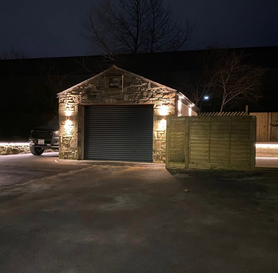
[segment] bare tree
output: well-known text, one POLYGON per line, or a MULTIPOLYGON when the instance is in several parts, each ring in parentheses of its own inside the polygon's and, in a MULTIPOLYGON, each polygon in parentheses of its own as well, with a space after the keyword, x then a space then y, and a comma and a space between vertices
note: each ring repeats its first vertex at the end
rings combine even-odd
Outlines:
POLYGON ((239 102, 256 102, 261 96, 261 78, 266 70, 247 61, 248 57, 246 54, 235 52, 237 51, 226 49, 211 49, 206 51, 205 57, 203 57, 203 72, 202 79, 194 83, 194 85, 191 89, 191 94, 199 106, 201 106, 204 96, 209 96, 218 102, 219 111, 221 112, 225 109, 233 108, 241 103, 239 102))
POLYGON ((83 22, 85 27, 89 32, 88 38, 106 54, 123 53, 133 53, 171 51, 175 51, 181 49, 187 41, 193 29, 187 20, 184 24, 173 19, 170 9, 163 6, 163 0, 114 0, 112 4, 111 0, 106 0, 98 6, 93 7, 87 15, 87 19, 83 22))

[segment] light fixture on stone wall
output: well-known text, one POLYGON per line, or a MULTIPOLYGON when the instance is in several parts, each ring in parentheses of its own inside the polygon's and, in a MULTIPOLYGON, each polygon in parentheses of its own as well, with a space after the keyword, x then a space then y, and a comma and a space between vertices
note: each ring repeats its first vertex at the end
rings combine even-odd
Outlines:
POLYGON ((65 126, 64 127, 66 135, 72 135, 73 127, 73 122, 69 119, 68 118, 65 122, 65 126))
POLYGON ((163 119, 159 121, 159 130, 161 131, 165 131, 166 130, 167 122, 164 118, 163 119))
POLYGON ((178 101, 178 116, 182 116, 182 103, 180 99, 178 101))
POLYGON ((69 110, 65 110, 65 115, 68 117, 72 115, 73 111, 69 110))
POLYGON ((69 117, 73 114, 74 111, 73 107, 67 106, 66 107, 64 111, 66 116, 69 117))
POLYGON ((170 113, 169 106, 165 105, 161 105, 163 106, 160 106, 159 111, 158 109, 159 115, 164 116, 170 115, 168 114, 170 113))

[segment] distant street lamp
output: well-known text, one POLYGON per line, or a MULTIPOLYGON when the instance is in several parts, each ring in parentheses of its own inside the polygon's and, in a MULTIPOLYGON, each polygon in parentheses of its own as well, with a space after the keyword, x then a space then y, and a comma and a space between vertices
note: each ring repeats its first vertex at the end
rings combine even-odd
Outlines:
POLYGON ((209 96, 205 95, 207 96, 204 96, 204 100, 209 100, 209 96))
POLYGON ((209 95, 204 95, 202 101, 201 99, 201 103, 200 107, 202 110, 203 111, 210 111, 211 109, 210 110, 211 104, 211 99, 209 95))

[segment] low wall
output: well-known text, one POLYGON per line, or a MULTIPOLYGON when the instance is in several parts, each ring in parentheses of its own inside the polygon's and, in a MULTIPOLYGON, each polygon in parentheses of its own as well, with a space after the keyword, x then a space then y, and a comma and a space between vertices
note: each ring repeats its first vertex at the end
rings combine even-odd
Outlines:
POLYGON ((257 143, 256 146, 256 157, 278 157, 278 142, 274 143, 274 142, 272 143, 257 143))
POLYGON ((19 154, 23 154, 30 153, 29 147, 29 143, 1 143, 0 141, 0 155, 6 155, 19 154))

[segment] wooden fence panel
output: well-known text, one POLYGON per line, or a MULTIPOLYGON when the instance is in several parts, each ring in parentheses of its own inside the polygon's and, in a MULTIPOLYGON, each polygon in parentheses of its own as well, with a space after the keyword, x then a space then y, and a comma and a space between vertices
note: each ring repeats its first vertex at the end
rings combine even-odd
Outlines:
POLYGON ((278 142, 278 112, 271 112, 273 113, 269 113, 271 114, 270 125, 270 142, 278 142))
POLYGON ((251 116, 256 116, 257 120, 257 130, 256 134, 257 138, 257 142, 278 142, 278 112, 273 112, 271 113, 250 113, 251 116))
POLYGON ((190 119, 189 128, 189 164, 193 161, 203 162, 207 162, 209 159, 209 140, 210 124, 204 124, 201 119, 197 118, 199 119, 193 119, 195 120, 190 119))
POLYGON ((210 147, 211 145, 210 154, 210 162, 213 163, 217 163, 219 162, 219 158, 225 162, 229 162, 229 159, 230 153, 228 153, 230 145, 230 135, 231 125, 228 121, 227 123, 227 118, 223 117, 220 117, 212 122, 211 121, 210 119, 210 147), (219 134, 219 131, 221 131, 221 134, 219 134))
POLYGON ((167 123, 166 146, 166 166, 173 168, 178 167, 185 168, 185 146, 186 140, 185 142, 186 133, 185 135, 186 130, 186 126, 188 126, 188 122, 186 118, 171 117, 171 122, 169 118, 168 117, 167 123))
MULTIPOLYGON (((255 157, 255 152, 253 151, 252 146, 253 145, 255 151, 255 142, 256 138, 255 133, 255 128, 254 129, 254 135, 252 135, 252 123, 252 118, 248 117, 241 117, 243 118, 231 119, 231 134, 230 153, 231 151, 230 160, 230 164, 250 164, 253 153, 255 157)), ((255 127, 255 124, 253 126, 255 127)))
POLYGON ((177 167, 205 169, 219 168, 226 169, 240 169, 249 170, 255 168, 255 153, 256 131, 256 117, 244 116, 199 117, 169 117, 167 128, 167 144, 166 167, 169 168, 177 167))

